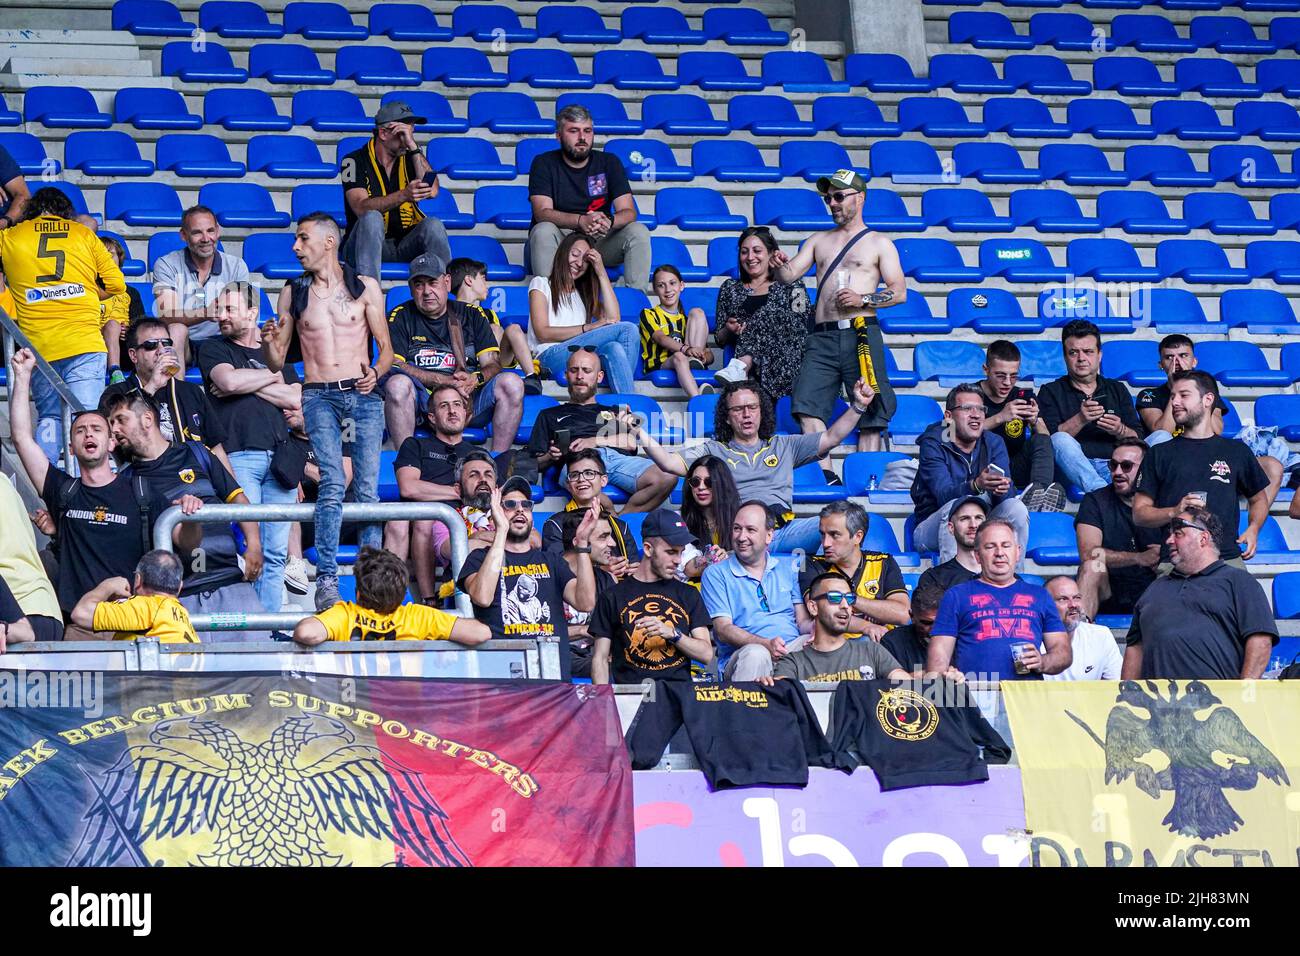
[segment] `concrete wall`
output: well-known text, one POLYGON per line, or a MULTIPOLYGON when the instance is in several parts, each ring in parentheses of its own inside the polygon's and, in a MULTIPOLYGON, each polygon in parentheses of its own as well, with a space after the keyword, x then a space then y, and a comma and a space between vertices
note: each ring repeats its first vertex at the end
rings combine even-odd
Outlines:
POLYGON ((807 40, 843 40, 847 53, 889 52, 901 54, 917 73, 928 73, 923 11, 920 0, 802 0, 795 0, 795 23, 807 40))

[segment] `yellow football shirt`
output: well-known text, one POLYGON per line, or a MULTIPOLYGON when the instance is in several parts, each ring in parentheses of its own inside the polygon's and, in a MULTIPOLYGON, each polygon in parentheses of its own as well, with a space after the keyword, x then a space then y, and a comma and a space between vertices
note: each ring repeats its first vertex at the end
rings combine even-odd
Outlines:
POLYGON ((658 370, 667 360, 670 353, 653 339, 653 332, 660 332, 679 341, 685 341, 685 315, 681 312, 669 313, 660 305, 641 310, 640 331, 643 365, 646 372, 658 370))
POLYGON ((186 609, 172 595, 137 595, 119 602, 101 602, 96 607, 92 621, 93 631, 116 631, 114 640, 133 640, 143 637, 157 638, 161 643, 199 643, 186 609))
POLYGON ((403 604, 390 614, 383 614, 351 602, 343 601, 316 615, 333 641, 366 640, 449 640, 452 628, 457 619, 455 615, 420 604, 403 604))
POLYGON ((8 315, 12 318, 16 319, 16 307, 11 290, 7 286, 0 290, 0 308, 8 315))
POLYGON ((18 325, 48 362, 86 353, 106 352, 102 336, 99 282, 110 296, 126 292, 125 278, 110 253, 95 234, 79 223, 46 214, 0 232, 0 264, 15 299, 18 325))

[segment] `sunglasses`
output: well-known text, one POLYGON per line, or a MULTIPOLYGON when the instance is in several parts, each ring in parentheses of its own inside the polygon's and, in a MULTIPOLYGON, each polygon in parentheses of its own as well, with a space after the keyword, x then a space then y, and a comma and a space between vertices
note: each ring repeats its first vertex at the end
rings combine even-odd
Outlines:
POLYGON ((578 471, 569 471, 568 475, 570 479, 575 479, 592 482, 605 473, 592 469, 586 469, 578 471))
POLYGON ((1138 463, 1130 461, 1118 461, 1111 459, 1108 463, 1110 470, 1115 471, 1117 470, 1126 473, 1136 470, 1138 463))
POLYGON ((596 348, 594 347, 583 345, 570 345, 568 348, 569 353, 586 352, 594 355, 598 353, 596 348))
POLYGON ((860 191, 853 190, 851 191, 839 191, 822 195, 823 201, 828 205, 833 201, 837 203, 843 203, 848 196, 857 195, 860 191))
POLYGON ((1167 531, 1171 534, 1183 529, 1192 529, 1204 532, 1209 534, 1209 529, 1200 524, 1180 518, 1175 518, 1168 526, 1167 531))
POLYGON ((531 511, 534 507, 534 503, 529 499, 513 499, 501 501, 502 507, 507 512, 519 510, 531 511))
POLYGON ((712 488, 713 484, 711 476, 693 476, 687 481, 691 488, 712 488))
POLYGON ((813 596, 813 600, 824 600, 833 605, 838 605, 844 603, 851 607, 856 603, 857 595, 851 592, 837 591, 832 590, 822 594, 813 596))
POLYGON ((174 347, 174 341, 170 338, 163 338, 161 339, 152 339, 138 343, 136 347, 150 353, 154 352, 161 347, 170 349, 174 347))
POLYGON ((757 594, 760 604, 760 610, 764 612, 770 612, 771 609, 766 595, 760 581, 757 585, 757 594))

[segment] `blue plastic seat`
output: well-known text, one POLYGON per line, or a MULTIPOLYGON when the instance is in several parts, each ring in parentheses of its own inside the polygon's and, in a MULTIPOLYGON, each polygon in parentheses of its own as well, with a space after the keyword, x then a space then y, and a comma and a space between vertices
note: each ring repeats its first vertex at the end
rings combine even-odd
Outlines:
POLYGON ((250 89, 211 89, 204 96, 204 123, 214 125, 219 125, 228 130, 241 130, 271 132, 289 131, 294 124, 293 118, 278 113, 274 100, 264 90, 250 89))
POLYGON ((1181 278, 1188 283, 1243 284, 1250 282, 1251 274, 1247 269, 1231 267, 1223 250, 1218 244, 1206 240, 1188 239, 1167 239, 1159 243, 1156 250, 1156 265, 1168 278, 1181 278))
POLYGON ((1014 84, 1015 88, 1042 95, 1086 95, 1092 91, 1092 84, 1088 81, 1075 78, 1067 64, 1057 56, 1046 54, 1014 54, 1006 58, 1003 65, 1003 73, 1006 80, 1014 84))
POLYGON ((273 178, 334 178, 338 173, 334 165, 323 161, 316 143, 308 137, 296 135, 270 134, 259 134, 250 138, 247 148, 247 160, 250 171, 261 171, 273 178))
POLYGON ((753 207, 753 221, 755 225, 774 225, 783 230, 792 231, 817 231, 833 228, 834 224, 821 197, 808 189, 790 189, 773 188, 759 190, 754 194, 753 207))
POLYGON ((694 174, 690 167, 679 164, 671 148, 659 139, 638 139, 626 138, 608 140, 605 145, 606 151, 621 158, 629 180, 640 181, 684 182, 694 179, 694 174))
POLYGON ((17 111, 9 109, 5 101, 3 93, 0 93, 0 127, 5 126, 18 126, 22 125, 22 115, 17 111))
POLYGON ((482 236, 465 236, 453 235, 450 239, 452 258, 469 257, 485 263, 488 278, 494 281, 516 281, 524 278, 525 272, 522 266, 509 262, 505 251, 500 242, 494 238, 482 236))
POLYGON ((173 172, 180 176, 210 178, 242 178, 246 173, 245 164, 231 159, 225 144, 215 136, 208 134, 169 133, 161 135, 155 145, 155 164, 158 170, 173 172))
POLYGON ((1014 93, 1018 86, 1013 82, 999 77, 993 63, 986 58, 977 54, 938 54, 931 59, 929 73, 930 79, 936 88, 946 88, 958 92, 985 93, 1014 93))
POLYGON ((1202 48, 1211 48, 1222 54, 1270 55, 1278 52, 1278 45, 1271 40, 1263 40, 1258 37, 1251 25, 1239 17, 1223 16, 1199 16, 1192 19, 1190 27, 1190 37, 1202 48))
POLYGON ((1300 185, 1300 175, 1282 172, 1272 151, 1262 146, 1224 144, 1210 148, 1209 157, 1209 168, 1213 178, 1220 182, 1230 180, 1245 188, 1268 188, 1275 187, 1288 188, 1300 185))
POLYGON ((1021 356, 1020 379, 1042 383, 1066 376, 1066 370, 1061 348, 1057 342, 1040 340, 1026 340, 1018 343, 1021 356))
POLYGON ((965 265, 960 250, 948 240, 939 238, 910 238, 898 239, 896 244, 906 275, 921 282, 950 282, 979 281, 984 277, 980 268, 965 265))
POLYGON ((452 29, 441 25, 433 11, 426 6, 412 3, 377 3, 370 7, 368 23, 370 36, 386 36, 393 41, 436 42, 447 42, 453 39, 452 29))
POLYGON ((621 33, 608 27, 600 15, 590 8, 569 4, 555 4, 539 8, 536 15, 536 28, 540 37, 553 38, 569 44, 615 44, 621 41, 621 33))
POLYGON ((1182 90, 1178 83, 1163 80, 1155 64, 1143 57, 1125 56, 1098 57, 1093 63, 1093 85, 1097 90, 1116 91, 1126 96, 1178 96, 1182 90))
POLYGON ((938 402, 929 397, 904 393, 897 396, 897 408, 889 424, 889 433, 893 441, 902 444, 914 444, 925 429, 943 418, 942 410, 938 402))
POLYGON ((1183 235, 1191 231, 1186 219, 1175 219, 1171 217, 1163 199, 1151 191, 1133 190, 1108 190, 1099 194, 1097 200, 1097 217, 1106 228, 1122 228, 1127 234, 1183 235))
POLYGON ((920 232, 926 230, 923 217, 910 215, 901 197, 887 189, 868 189, 864 197, 864 223, 877 231, 894 232, 920 232))
POLYGON ((628 117, 622 100, 608 93, 583 92, 585 93, 564 93, 556 100, 556 114, 571 104, 580 104, 587 108, 592 115, 594 127, 602 137, 616 134, 625 135, 639 135, 645 132, 645 124, 640 120, 633 120, 628 117))
POLYGON ((1038 240, 1016 237, 1003 239, 988 239, 980 244, 979 266, 987 278, 1004 278, 1012 282, 1042 282, 1062 280, 1067 277, 1067 270, 1055 264, 1048 248, 1038 240))
POLYGON ((624 9, 621 16, 621 32, 624 39, 638 39, 649 45, 699 45, 707 42, 707 35, 701 30, 691 29, 682 13, 678 9, 655 6, 631 6, 624 9))
POLYGON ((571 55, 563 50, 518 49, 509 53, 507 76, 512 83, 525 83, 534 88, 551 89, 590 89, 595 85, 591 75, 581 73, 571 55))
POLYGON ((456 36, 468 36, 480 42, 532 43, 537 40, 538 34, 536 30, 523 27, 516 12, 507 6, 492 4, 465 4, 457 7, 453 14, 452 29, 456 36))
POLYGON ((784 46, 791 40, 788 32, 773 30, 766 16, 759 11, 751 8, 713 8, 705 11, 702 26, 706 37, 711 40, 723 39, 727 44, 736 46, 753 45, 784 46))
POLYGON ((124 132, 113 130, 100 131, 79 131, 68 134, 64 144, 64 166, 68 169, 75 169, 87 175, 108 176, 148 176, 154 173, 154 163, 142 158, 135 140, 124 132))
POLYGON ((292 121, 294 125, 310 127, 319 132, 372 132, 375 126, 373 118, 367 115, 361 101, 353 92, 339 90, 302 90, 295 93, 292 100, 292 121))
MULTIPOLYGON (((531 174, 532 165, 538 156, 544 153, 557 151, 557 144, 554 138, 535 138, 531 139, 520 139, 515 146, 515 166, 517 174, 521 176, 526 176, 531 174)), ((628 160, 624 159, 624 164, 629 178, 635 179, 634 173, 636 170, 628 164, 628 160)))
POLYGON ((779 182, 784 176, 779 168, 767 165, 758 149, 752 142, 737 140, 701 140, 692 147, 692 169, 695 176, 710 176, 719 181, 779 182))
MULTIPOLYGON (((1277 427, 1282 436, 1291 441, 1300 440, 1300 395, 1265 395, 1256 400, 1254 410, 1256 421, 1261 427, 1277 427)), ((1294 609, 1300 604, 1300 586, 1295 579, 1300 577, 1300 573, 1291 573, 1291 586, 1295 590, 1290 606, 1294 609)), ((1277 583, 1275 578, 1275 609, 1280 617, 1284 616, 1276 606, 1277 583)), ((1292 610, 1286 617, 1296 617, 1300 610, 1292 610)))
POLYGON ((1067 264, 1072 274, 1107 282, 1158 282, 1163 277, 1159 269, 1142 265, 1135 248, 1125 240, 1106 238, 1081 238, 1072 240, 1067 245, 1067 264))
POLYGON ((1256 278, 1267 278, 1279 284, 1293 284, 1300 283, 1300 242, 1290 241, 1255 241, 1246 246, 1246 272, 1256 278))
POLYGON ((1035 13, 1029 19, 1029 35, 1040 46, 1050 45, 1061 51, 1086 51, 1101 52, 1113 49, 1114 45, 1101 28, 1080 14, 1074 13, 1035 13))
POLYGON ((1169 145, 1136 145, 1125 149, 1125 169, 1134 182, 1147 181, 1157 185, 1178 186, 1213 186, 1218 180, 1213 174, 1196 169, 1188 152, 1181 147, 1169 145))
POLYGON ((1137 341, 1123 340, 1108 344, 1103 353, 1101 375, 1124 381, 1131 385, 1139 386, 1164 384, 1166 377, 1158 365, 1158 347, 1155 341, 1137 341))
POLYGON ((115 30, 126 30, 136 36, 155 36, 188 37, 197 30, 196 23, 185 21, 176 6, 166 0, 116 0, 111 9, 111 27, 115 30))
POLYGON ((898 124, 884 121, 878 106, 867 98, 858 96, 840 96, 828 95, 818 97, 813 104, 813 123, 819 131, 832 130, 844 136, 893 137, 900 135, 902 131, 898 124))
MULTIPOLYGON (((1293 551, 1288 544, 1284 533, 1275 517, 1269 515, 1260 529, 1257 540, 1257 549, 1255 554, 1247 563, 1252 565, 1283 564, 1300 563, 1300 551, 1293 551)), ((1238 533, 1243 533, 1249 522, 1248 513, 1242 510, 1239 514, 1238 533)))
MULTIPOLYGON (((1038 100, 1027 97, 998 97, 985 101, 982 119, 989 132, 1004 132, 1014 137, 1045 138, 1068 138, 1074 134, 1069 124, 1055 122, 1045 104, 1038 100)), ((967 146, 984 144, 967 144, 963 143, 954 148, 960 150, 967 146)), ((1004 144, 987 144, 991 146, 1004 144)))
POLYGON ((255 46, 249 51, 248 72, 250 76, 263 79, 276 84, 305 85, 330 85, 337 79, 334 71, 322 68, 315 52, 309 46, 293 43, 261 44, 255 46))
POLYGON ((948 42, 954 44, 968 43, 979 49, 1032 49, 1036 44, 1033 38, 1017 33, 1014 25, 1004 14, 984 11, 974 12, 961 11, 951 15, 948 21, 948 42))
POLYGON ((468 106, 468 118, 471 127, 486 128, 498 133, 534 134, 552 132, 556 126, 554 120, 543 118, 539 112, 537 102, 526 93, 510 91, 483 91, 471 94, 468 106))
POLYGON ((971 121, 961 103, 944 97, 930 96, 926 97, 908 97, 901 100, 898 106, 899 125, 906 131, 922 131, 926 136, 941 137, 982 137, 987 135, 988 131, 984 124, 971 121))
POLYGON ((1075 132, 1087 133, 1098 139, 1148 140, 1156 138, 1156 132, 1151 126, 1138 123, 1131 108, 1128 104, 1118 100, 1089 98, 1072 100, 1067 107, 1067 121, 1075 132))
POLYGON ((354 23, 348 10, 340 4, 327 2, 305 2, 299 1, 285 4, 283 16, 284 27, 287 34, 298 34, 313 40, 338 40, 347 41, 368 39, 368 29, 354 23))
POLYGON ((1038 163, 1045 180, 1059 180, 1071 185, 1103 185, 1126 186, 1132 181, 1125 171, 1111 168, 1107 155, 1094 145, 1081 143, 1047 144, 1039 150, 1038 163))
POLYGON ((178 91, 158 88, 129 87, 118 90, 114 98, 114 121, 120 124, 129 123, 137 129, 192 130, 202 128, 203 118, 190 113, 184 99, 178 91))
POLYGON ((1167 18, 1155 15, 1120 14, 1114 17, 1110 25, 1111 40, 1116 47, 1132 47, 1143 52, 1159 52, 1192 53, 1199 49, 1199 45, 1194 41, 1180 35, 1173 24, 1167 18))
POLYGON ((947 297, 947 316, 954 327, 970 327, 980 334, 1028 335, 1043 333, 1043 322, 1036 317, 1026 317, 1016 296, 1007 290, 990 288, 965 288, 951 290, 947 297))
POLYGON ((664 264, 673 265, 678 269, 684 282, 708 283, 712 277, 709 269, 705 266, 696 265, 692 258, 689 250, 681 240, 675 237, 661 236, 652 236, 651 241, 651 253, 652 269, 664 264))
MULTIPOLYGON (((1300 572, 1293 571, 1276 575, 1272 581, 1272 597, 1273 613, 1276 618, 1288 620, 1300 617, 1300 572)), ((1290 663, 1291 658, 1283 656, 1284 663, 1290 663)))
MULTIPOLYGON (((819 177, 832 175, 837 170, 854 168, 854 164, 845 147, 833 142, 800 142, 782 143, 779 152, 779 172, 782 177, 799 177, 808 182, 815 182, 819 177)), ((862 173, 864 179, 869 178, 868 173, 862 173)))
POLYGON ((730 213, 723 196, 711 189, 695 187, 666 187, 659 190, 655 199, 655 214, 660 222, 690 231, 725 231, 736 232, 745 228, 748 224, 744 217, 730 213))
MULTIPOLYGON (((1300 18, 1292 17, 1274 17, 1269 23, 1269 38, 1279 49, 1294 50, 1300 50, 1300 18)), ((1290 12, 1300 11, 1300 2, 1289 7, 1290 12)))
POLYGON ((1184 197, 1183 217, 1193 229, 1209 229, 1212 233, 1220 235, 1273 235, 1278 231, 1270 220, 1257 217, 1250 203, 1246 198, 1234 193, 1218 192, 1189 193, 1184 197))
POLYGON ((593 58, 592 65, 593 79, 600 85, 612 85, 617 89, 640 90, 677 90, 680 86, 678 78, 664 74, 659 58, 650 52, 642 50, 616 50, 599 50, 593 58))
POLYGON ((961 178, 972 177, 983 183, 1033 184, 1043 181, 1041 170, 1024 168, 1018 149, 1004 143, 959 143, 953 150, 953 162, 957 176, 961 178))
MULTIPOLYGON (((1245 326, 1253 334, 1300 334, 1300 324, 1288 298, 1279 291, 1272 289, 1232 289, 1224 292, 1220 298, 1220 320, 1230 328, 1245 326)), ((1256 415, 1258 420, 1261 411, 1256 404, 1256 415)))
POLYGON ((180 227, 182 216, 182 205, 174 189, 169 185, 153 182, 140 183, 116 182, 110 184, 105 192, 104 213, 106 220, 120 221, 132 226, 180 227))
POLYGON ((1291 142, 1300 141, 1300 114, 1293 105, 1280 102, 1244 102, 1236 104, 1233 111, 1233 125, 1241 134, 1258 136, 1261 140, 1291 142))
POLYGON ((48 128, 70 128, 107 129, 113 125, 113 116, 99 110, 91 93, 79 87, 41 85, 28 88, 24 98, 24 112, 27 123, 39 123, 48 128))
MULTIPOLYGON (((875 142, 870 149, 870 168, 874 176, 888 176, 897 182, 926 182, 937 183, 945 181, 945 169, 934 148, 927 143, 910 140, 895 142, 875 142)), ((950 173, 946 178, 950 182, 955 176, 950 173)))
POLYGON ((450 87, 506 87, 509 83, 508 76, 503 72, 494 71, 484 52, 476 49, 452 45, 427 49, 422 58, 422 75, 424 80, 438 82, 450 87))
POLYGON ((765 85, 763 78, 749 74, 740 58, 733 53, 722 51, 687 51, 677 57, 677 77, 680 84, 686 86, 696 86, 704 90, 745 91, 755 91, 763 89, 765 85))
POLYGON ((199 25, 204 31, 216 33, 220 36, 229 38, 279 39, 285 34, 282 24, 272 24, 261 4, 243 0, 206 0, 199 9, 199 25))
MULTIPOLYGON (((1105 325, 1112 317, 1107 298, 1093 285, 1078 286, 1072 285, 1046 287, 1038 296, 1038 314, 1051 327, 1059 327, 1075 319, 1086 319, 1097 324, 1105 330, 1105 325)), ((1126 323, 1123 330, 1131 331, 1131 325, 1126 323)), ((1104 354, 1109 357, 1110 351, 1106 350, 1104 354)))
POLYGON ((448 230, 466 230, 475 228, 474 215, 460 211, 454 193, 447 189, 441 189, 434 197, 421 201, 418 206, 422 212, 440 220, 448 230))
POLYGON ((1074 516, 1063 512, 1036 512, 1030 514, 1027 548, 1027 555, 1040 565, 1078 565, 1079 559, 1074 524, 1074 516))
POLYGON ((1153 104, 1150 115, 1152 127, 1160 134, 1174 134, 1185 140, 1213 140, 1232 141, 1240 138, 1240 131, 1222 123, 1216 111, 1206 102, 1194 100, 1163 100, 1153 104))
POLYGON ((288 226, 290 222, 289 214, 277 210, 270 194, 263 186, 253 183, 215 183, 205 185, 200 189, 198 203, 215 210, 218 223, 224 226, 247 228, 279 228, 288 226))
POLYGON ((1175 63, 1175 81, 1183 92, 1197 92, 1204 96, 1245 97, 1260 97, 1263 89, 1257 84, 1244 82, 1236 65, 1227 60, 1191 57, 1180 59, 1175 63))
MULTIPOLYGON (((908 289, 907 297, 903 302, 880 311, 878 317, 882 331, 888 334, 944 335, 952 331, 951 323, 945 318, 933 316, 927 298, 914 289, 908 289)), ((908 374, 913 383, 919 380, 914 371, 908 374)), ((891 369, 890 376, 893 383, 894 377, 891 369)), ((896 388, 901 383, 895 382, 896 388)))
POLYGON ((532 215, 527 186, 505 185, 482 186, 474 192, 474 217, 477 223, 494 225, 501 229, 528 229, 531 223, 532 215))
POLYGON ((683 429, 668 424, 670 416, 666 415, 656 400, 643 394, 613 392, 601 397, 602 404, 617 405, 626 405, 635 414, 642 416, 647 432, 662 444, 679 444, 684 440, 685 434, 683 429))
POLYGON ((513 166, 501 163, 495 147, 486 140, 476 137, 444 137, 430 142, 427 153, 433 171, 453 179, 515 179, 515 170, 513 166))
POLYGON ((25 176, 41 176, 47 173, 56 174, 62 169, 59 161, 48 156, 42 142, 34 134, 23 132, 0 133, 0 146, 6 150, 17 164, 21 173, 25 176))
POLYGON ((1039 232, 1062 232, 1085 233, 1101 232, 1102 226, 1097 218, 1084 216, 1075 197, 1069 192, 1058 189, 1018 189, 1011 194, 1009 206, 1011 219, 1019 226, 1031 226, 1039 232))
POLYGON ((301 274, 302 267, 292 252, 294 235, 286 233, 260 233, 247 236, 243 245, 242 256, 250 272, 259 273, 270 279, 289 279, 301 274))
POLYGON ((156 262, 161 257, 184 247, 184 241, 177 232, 169 231, 165 232, 157 232, 149 238, 147 245, 147 261, 151 272, 156 262))
POLYGON ((1266 387, 1287 388, 1296 381, 1295 373, 1284 369, 1272 369, 1259 346, 1252 342, 1242 341, 1211 341, 1200 342, 1197 351, 1198 366, 1213 375, 1222 385, 1246 387, 1266 387))
POLYGON ((401 53, 389 47, 362 45, 341 46, 336 52, 335 71, 338 78, 350 80, 359 85, 372 86, 418 86, 421 82, 421 73, 408 69, 401 53))
POLYGON ((1300 230, 1300 195, 1293 193, 1276 193, 1270 201, 1270 219, 1276 228, 1290 230, 1300 230))
POLYGON ((422 118, 426 121, 415 125, 418 132, 460 133, 467 131, 470 125, 468 119, 454 115, 451 104, 443 94, 433 91, 408 89, 392 91, 381 96, 381 106, 392 101, 405 102, 417 116, 422 118))
MULTIPOLYGON (((1135 290, 1129 297, 1129 314, 1137 321, 1154 326, 1160 334, 1178 332, 1203 335, 1214 330, 1206 328, 1208 320, 1200 300, 1196 294, 1186 289, 1155 288, 1135 290)), ((1157 385, 1162 380, 1159 372, 1151 372, 1157 385)), ((1209 343, 1200 341, 1199 347, 1209 343)), ((1133 384, 1147 384, 1136 380, 1133 384)))
MULTIPOLYGON (((907 460, 909 456, 900 452, 878 451, 874 452, 853 452, 846 456, 843 462, 843 479, 845 489, 849 495, 858 496, 867 495, 873 504, 882 503, 911 503, 910 493, 881 491, 878 487, 869 492, 871 478, 875 477, 877 486, 883 479, 886 467, 890 462, 907 460)), ((877 517, 871 524, 888 524, 877 517)))
POLYGON ((874 92, 930 92, 934 87, 928 78, 915 76, 908 61, 898 54, 886 53, 857 53, 847 56, 845 62, 845 78, 851 87, 865 87, 874 92))
POLYGON ((714 118, 710 104, 695 94, 676 93, 672 94, 653 94, 646 96, 642 104, 642 119, 648 130, 659 130, 676 135, 728 135, 732 128, 727 121, 714 118))
POLYGON ((347 222, 344 207, 343 190, 336 184, 309 183, 295 186, 291 194, 291 216, 294 221, 308 214, 319 211, 329 214, 342 226, 347 222))
POLYGON ((975 189, 951 188, 933 188, 926 191, 922 198, 922 217, 930 227, 941 226, 953 232, 1011 232, 1016 228, 1010 217, 996 215, 989 199, 983 192, 975 189))
POLYGON ((832 486, 828 484, 819 462, 809 462, 794 469, 793 501, 797 503, 810 504, 822 504, 833 501, 840 501, 848 498, 848 490, 842 485, 832 486))
POLYGON ((761 73, 762 81, 768 86, 778 86, 789 92, 848 92, 850 86, 845 82, 833 80, 826 61, 820 54, 804 51, 786 50, 766 53, 762 59, 761 73))
POLYGON ((795 136, 814 136, 817 131, 814 123, 800 119, 794 104, 782 96, 758 94, 745 94, 732 97, 728 103, 728 123, 733 131, 745 130, 754 135, 786 137, 795 136))

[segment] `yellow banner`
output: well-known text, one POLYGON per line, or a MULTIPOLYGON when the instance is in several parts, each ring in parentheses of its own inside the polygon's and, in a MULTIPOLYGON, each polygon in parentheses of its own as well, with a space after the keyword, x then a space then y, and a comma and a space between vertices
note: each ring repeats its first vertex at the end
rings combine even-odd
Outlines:
POLYGON ((1126 681, 1122 682, 1004 682, 1002 686, 1022 778, 1033 866, 1300 866, 1300 683, 1269 681, 1126 681))

